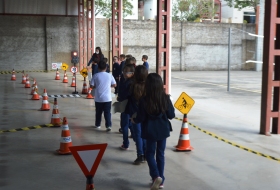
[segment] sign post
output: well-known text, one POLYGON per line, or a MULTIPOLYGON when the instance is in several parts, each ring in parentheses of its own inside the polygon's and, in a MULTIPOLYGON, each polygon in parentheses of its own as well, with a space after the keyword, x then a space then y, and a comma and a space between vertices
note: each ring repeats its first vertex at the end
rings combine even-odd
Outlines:
POLYGON ((76 82, 76 78, 77 78, 76 74, 78 70, 78 68, 74 66, 72 66, 71 69, 70 69, 73 74, 74 74, 75 78, 75 91, 71 93, 74 94, 78 94, 78 92, 76 90, 77 83, 76 82))
POLYGON ((79 146, 75 146, 69 147, 69 148, 82 171, 87 179, 86 190, 92 190, 96 189, 94 187, 93 178, 95 174, 99 164, 102 158, 107 146, 107 143, 103 144, 87 145, 79 146))

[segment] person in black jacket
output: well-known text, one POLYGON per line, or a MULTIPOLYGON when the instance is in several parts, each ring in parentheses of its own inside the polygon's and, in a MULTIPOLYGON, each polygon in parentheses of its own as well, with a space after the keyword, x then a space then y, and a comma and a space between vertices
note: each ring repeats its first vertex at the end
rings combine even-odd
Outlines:
MULTIPOLYGON (((121 102, 128 99, 131 95, 130 88, 132 81, 131 77, 132 78, 134 74, 134 71, 135 69, 133 65, 129 64, 124 67, 123 72, 119 85, 119 91, 117 99, 117 101, 121 102)), ((121 128, 123 135, 123 144, 119 147, 123 150, 128 150, 129 148, 128 132, 131 125, 129 113, 128 115, 126 110, 125 112, 121 113, 121 128)))
POLYGON ((164 166, 165 162, 164 153, 166 146, 166 139, 170 136, 170 132, 172 129, 171 124, 168 120, 175 117, 175 111, 172 103, 169 96, 164 91, 162 79, 159 75, 155 73, 150 73, 146 79, 145 86, 144 97, 140 100, 136 118, 131 119, 132 123, 141 123, 142 127, 142 138, 146 139, 146 159, 148 163, 151 178, 153 179, 153 183, 150 190, 155 190, 163 187, 164 181, 165 180, 164 173, 164 166), (155 153, 156 155, 156 161, 155 158, 155 153))
POLYGON ((121 73, 120 69, 120 65, 118 59, 118 57, 116 56, 113 57, 113 63, 114 61, 113 65, 113 69, 112 74, 116 81, 117 85, 115 88, 115 92, 113 93, 117 94, 118 92, 119 82, 121 73))
MULTIPOLYGON (((90 66, 91 62, 93 62, 95 59, 97 63, 96 65, 98 65, 99 62, 103 61, 104 57, 104 55, 103 55, 100 47, 96 47, 95 52, 92 56, 87 65, 88 66, 90 66)), ((94 64, 92 64, 92 73, 93 71, 92 75, 96 74, 93 72, 97 69, 94 68, 94 64)))

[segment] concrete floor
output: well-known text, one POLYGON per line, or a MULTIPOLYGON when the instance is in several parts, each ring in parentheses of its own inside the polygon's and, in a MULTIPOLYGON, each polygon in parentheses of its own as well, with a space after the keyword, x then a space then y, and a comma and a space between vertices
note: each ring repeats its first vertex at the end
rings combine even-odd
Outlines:
MULTIPOLYGON (((269 136, 259 135, 260 112, 261 72, 254 72, 240 71, 231 73, 231 91, 227 93, 226 88, 227 74, 225 70, 217 72, 172 72, 172 96, 175 102, 182 90, 191 96, 196 102, 188 116, 189 122, 203 129, 216 134, 226 139, 256 151, 280 158, 280 135, 269 136)), ((280 190, 280 163, 251 153, 230 145, 201 132, 193 127, 189 126, 191 142, 194 150, 190 152, 174 152, 173 146, 177 144, 181 126, 181 121, 173 119, 172 124, 174 130, 167 143, 165 177, 166 175, 165 189, 172 190, 264 190, 280 190)), ((69 190, 85 189, 86 179, 73 157, 69 155, 63 156, 54 154, 55 150, 59 148, 61 128, 43 128, 26 131, 0 134, 0 190, 7 190, 24 189, 33 190, 37 189, 46 190, 65 189, 69 190)), ((67 117, 72 137, 73 145, 80 145, 104 143, 109 143, 94 179, 96 190, 132 190, 149 189, 149 181, 148 166, 144 164, 137 166, 131 164, 136 157, 135 146, 131 139, 130 151, 122 151, 118 148, 122 143, 122 136, 118 131, 120 119, 119 113, 112 115, 113 127, 112 132, 105 132, 104 121, 100 130, 94 129, 94 100, 89 100, 82 98, 58 98, 60 117, 67 117)), ((10 81, 11 75, 0 75, 0 85, 1 89, 0 98, 2 116, 0 120, 0 130, 19 128, 50 123, 52 107, 50 111, 43 112, 38 110, 41 106, 42 101, 31 101, 30 89, 25 89, 21 83, 21 74, 17 74, 17 82, 10 81)), ((37 79, 40 94, 45 87, 49 94, 70 94, 74 91, 70 86, 71 76, 68 85, 54 80, 56 73, 35 73, 27 73, 37 79)), ((82 78, 78 75, 78 92, 82 89, 82 78)), ((177 116, 181 118, 182 114, 177 111, 177 116)), ((49 98, 49 102, 53 102, 53 98, 49 98)))

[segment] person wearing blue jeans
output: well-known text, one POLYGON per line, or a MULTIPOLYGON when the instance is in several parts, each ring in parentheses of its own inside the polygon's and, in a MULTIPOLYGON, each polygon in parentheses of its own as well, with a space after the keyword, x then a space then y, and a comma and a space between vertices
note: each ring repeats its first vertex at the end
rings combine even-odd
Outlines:
POLYGON ((153 190, 162 189, 165 181, 164 172, 164 168, 165 162, 164 153, 166 146, 166 140, 170 135, 170 131, 172 131, 172 127, 169 119, 175 118, 175 111, 172 103, 169 96, 165 92, 163 86, 162 78, 156 73, 150 73, 147 78, 145 82, 145 94, 140 100, 138 105, 139 105, 136 117, 131 119, 132 123, 141 123, 142 127, 142 133, 141 137, 146 140, 146 158, 149 168, 149 173, 153 181, 151 188, 153 190))
POLYGON ((101 124, 102 113, 104 112, 105 124, 105 125, 107 128, 112 126, 111 119, 111 101, 109 102, 95 102, 96 111, 96 115, 95 126, 100 126, 101 124))
POLYGON ((146 146, 146 140, 141 137, 141 124, 139 123, 135 124, 132 124, 132 130, 133 140, 135 141, 136 145, 137 154, 137 158, 134 162, 134 164, 138 165, 145 162, 145 158, 146 152, 145 154, 146 146))
POLYGON ((121 127, 123 135, 123 145, 120 147, 125 150, 128 149, 129 145, 129 141, 128 137, 129 127, 131 124, 129 115, 125 113, 121 113, 121 127))
MULTIPOLYGON (((130 91, 130 87, 132 82, 132 78, 134 74, 134 66, 130 64, 127 65, 126 64, 123 70, 123 73, 120 80, 119 87, 118 95, 117 99, 120 103, 121 102, 128 99, 131 93, 130 91)), ((121 114, 121 120, 120 125, 121 123, 121 128, 123 135, 123 144, 119 147, 123 150, 128 150, 129 146, 128 133, 128 129, 129 129, 131 125, 129 113, 124 112, 122 113, 121 114)))
POLYGON ((160 176, 162 179, 162 184, 163 184, 165 179, 164 174, 164 168, 165 162, 164 153, 166 146, 166 139, 162 139, 164 140, 155 141, 151 140, 146 140, 147 147, 146 150, 146 160, 147 160, 150 172, 150 176, 160 176), (156 154, 156 161, 154 158, 155 152, 156 154))

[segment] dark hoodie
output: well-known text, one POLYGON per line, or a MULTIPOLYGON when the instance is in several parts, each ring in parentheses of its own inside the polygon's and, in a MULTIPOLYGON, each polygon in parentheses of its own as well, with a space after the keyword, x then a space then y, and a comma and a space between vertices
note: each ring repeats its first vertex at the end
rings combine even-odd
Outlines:
POLYGON ((140 100, 139 105, 139 109, 138 109, 136 118, 134 120, 135 123, 141 123, 142 128, 142 132, 141 137, 144 139, 152 140, 156 141, 165 139, 170 136, 170 131, 172 131, 171 123, 170 123, 169 119, 173 119, 175 116, 175 112, 174 108, 170 99, 168 99, 169 103, 168 104, 168 108, 165 113, 161 113, 156 115, 149 115, 145 109, 146 102, 145 97, 140 100))

